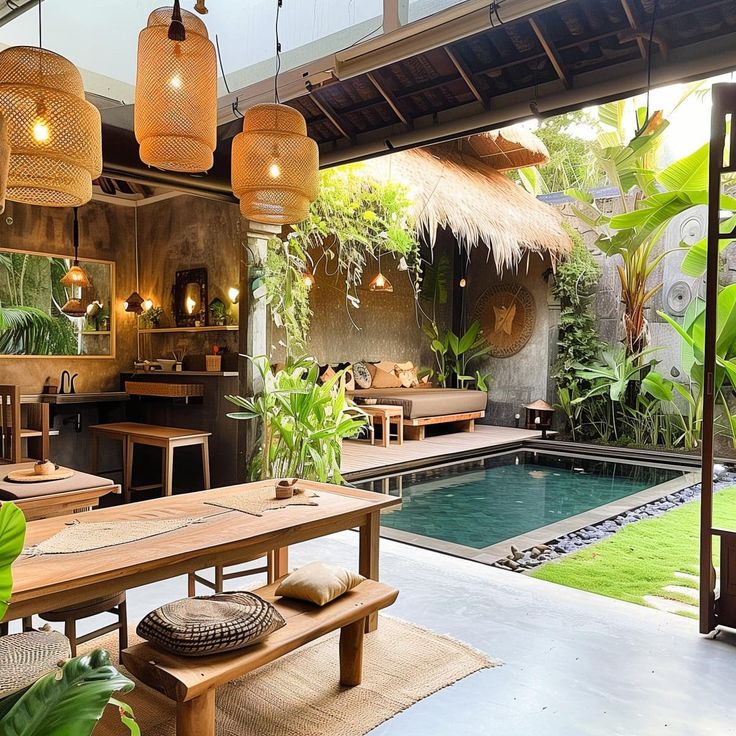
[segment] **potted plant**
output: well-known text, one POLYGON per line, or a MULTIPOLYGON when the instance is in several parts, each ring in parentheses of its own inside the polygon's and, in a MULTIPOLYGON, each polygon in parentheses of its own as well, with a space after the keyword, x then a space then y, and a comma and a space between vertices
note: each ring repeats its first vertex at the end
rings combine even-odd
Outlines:
MULTIPOLYGON (((118 708, 122 722, 133 736, 140 736, 140 730, 134 719, 131 707, 112 697, 115 692, 130 692, 135 684, 113 666, 108 651, 96 649, 89 653, 64 661, 57 669, 42 676, 24 688, 0 700, 0 733, 27 736, 91 736, 106 706, 112 704, 118 708)), ((23 549, 26 525, 25 518, 20 509, 12 503, 4 503, 0 508, 0 621, 6 613, 12 590, 12 564, 23 549)), ((17 639, 19 648, 24 648, 25 634, 15 634, 6 638, 17 639)))
POLYGON ((216 326, 224 326, 226 323, 226 308, 224 302, 218 298, 214 298, 209 305, 209 310, 212 324, 216 326))
POLYGON ((145 329, 158 328, 160 325, 161 319, 164 314, 163 308, 159 306, 152 306, 141 314, 140 319, 141 327, 145 329))
POLYGON ((228 400, 243 409, 227 415, 232 419, 258 421, 260 429, 260 448, 251 461, 249 470, 252 479, 275 479, 299 478, 324 482, 341 482, 340 461, 342 440, 356 435, 367 420, 365 416, 346 396, 344 371, 340 371, 323 383, 318 380, 319 366, 313 359, 302 358, 273 373, 267 356, 249 358, 262 381, 262 389, 253 397, 227 396, 228 400))

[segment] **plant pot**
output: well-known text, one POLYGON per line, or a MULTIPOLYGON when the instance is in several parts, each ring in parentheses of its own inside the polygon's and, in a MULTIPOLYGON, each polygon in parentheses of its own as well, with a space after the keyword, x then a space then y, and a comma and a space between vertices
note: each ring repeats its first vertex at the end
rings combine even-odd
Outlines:
POLYGON ((276 498, 282 500, 292 498, 294 494, 295 489, 298 479, 293 477, 292 479, 284 479, 277 482, 276 487, 276 498))
POLYGON ((216 372, 221 370, 221 355, 209 355, 209 354, 205 356, 206 371, 211 372, 216 372))

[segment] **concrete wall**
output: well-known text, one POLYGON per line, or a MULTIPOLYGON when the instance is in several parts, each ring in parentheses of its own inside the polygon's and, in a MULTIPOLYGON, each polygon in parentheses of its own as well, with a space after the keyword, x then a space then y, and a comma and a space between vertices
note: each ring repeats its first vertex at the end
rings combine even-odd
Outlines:
MULTIPOLYGON (((80 237, 80 257, 114 261, 116 276, 113 302, 115 334, 115 357, 0 357, 0 383, 18 384, 25 393, 39 392, 48 376, 56 384, 63 369, 79 373, 76 385, 79 392, 117 389, 120 370, 129 368, 135 355, 135 321, 132 315, 125 313, 122 302, 135 286, 135 267, 133 225, 133 208, 93 201, 79 209, 80 237)), ((0 249, 29 251, 69 257, 72 253, 72 210, 68 208, 42 208, 8 202, 4 213, 0 218, 0 249)))
POLYGON ((506 358, 487 357, 471 368, 491 373, 492 379, 489 385, 489 402, 486 423, 507 426, 515 425, 515 414, 520 413, 522 426, 524 421, 524 405, 541 398, 551 403, 554 399, 554 391, 551 379, 551 366, 556 354, 557 324, 560 310, 552 300, 548 270, 551 265, 549 258, 530 253, 523 258, 517 269, 499 274, 492 263, 486 260, 484 249, 476 249, 468 266, 465 305, 465 317, 467 326, 476 318, 476 308, 479 300, 490 286, 511 281, 519 282, 525 286, 533 297, 536 309, 536 319, 532 334, 527 344, 516 354, 506 358))

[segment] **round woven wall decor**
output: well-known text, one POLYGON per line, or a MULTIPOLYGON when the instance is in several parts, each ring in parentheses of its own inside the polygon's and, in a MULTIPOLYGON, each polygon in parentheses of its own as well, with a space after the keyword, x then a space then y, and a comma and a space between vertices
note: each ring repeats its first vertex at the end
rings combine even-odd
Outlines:
POLYGON ((100 176, 102 168, 101 120, 99 111, 85 99, 82 78, 76 67, 64 57, 42 48, 17 46, 0 51, 0 112, 5 118, 11 151, 7 187, 7 200, 35 205, 58 207, 75 207, 87 203, 92 197, 92 180, 100 176))
POLYGON ((282 225, 298 223, 306 219, 311 202, 317 198, 319 187, 319 157, 317 143, 308 137, 305 119, 297 110, 283 104, 260 104, 249 108, 244 115, 243 132, 235 136, 232 145, 231 175, 233 192, 240 200, 240 211, 245 218, 262 223, 282 225))
POLYGON ((148 18, 147 25, 139 34, 135 102, 135 136, 140 145, 140 157, 143 162, 159 169, 194 173, 208 171, 213 166, 213 153, 216 147, 217 107, 217 72, 215 47, 209 39, 205 24, 195 15, 185 10, 180 11, 186 38, 182 41, 170 40, 168 33, 172 18, 172 7, 163 7, 152 11, 148 18))
POLYGON ((480 321, 484 336, 491 349, 490 354, 494 357, 509 357, 519 352, 528 342, 533 332, 536 318, 536 309, 533 296, 525 287, 517 282, 509 282, 493 286, 486 290, 477 301, 475 309, 476 318, 480 321))

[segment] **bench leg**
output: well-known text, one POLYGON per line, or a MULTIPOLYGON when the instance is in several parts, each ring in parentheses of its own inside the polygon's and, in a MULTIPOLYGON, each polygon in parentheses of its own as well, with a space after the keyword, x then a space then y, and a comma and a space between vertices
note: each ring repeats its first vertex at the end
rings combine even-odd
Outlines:
POLYGON ((425 438, 425 426, 423 425, 418 426, 408 425, 404 425, 404 438, 411 440, 419 441, 423 441, 425 438))
POLYGON ((340 658, 340 684, 349 687, 360 685, 362 680, 363 662, 363 647, 366 624, 365 620, 360 620, 342 628, 340 634, 339 646, 340 658))
POLYGON ((215 689, 211 689, 200 696, 188 701, 177 703, 176 712, 176 736, 215 736, 215 689))

